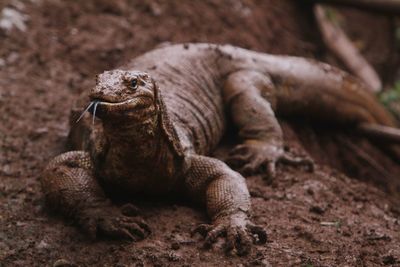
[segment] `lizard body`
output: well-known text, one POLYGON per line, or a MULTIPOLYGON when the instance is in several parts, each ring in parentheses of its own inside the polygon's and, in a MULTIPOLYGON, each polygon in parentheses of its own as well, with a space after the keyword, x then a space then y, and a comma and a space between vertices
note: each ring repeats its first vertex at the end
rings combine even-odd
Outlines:
MULTIPOLYGON (((301 164, 308 161, 284 153, 282 132, 274 114, 300 115, 342 123, 353 124, 364 122, 394 126, 394 120, 364 88, 362 84, 348 74, 328 65, 311 60, 294 57, 269 55, 227 45, 193 44, 161 47, 136 58, 118 70, 107 71, 97 77, 96 85, 90 93, 91 105, 90 111, 101 120, 101 125, 92 128, 89 117, 72 126, 70 137, 75 151, 64 153, 51 161, 43 173, 41 181, 47 198, 52 206, 75 219, 86 230, 93 235, 103 234, 112 237, 138 239, 144 238, 149 232, 147 224, 140 219, 123 216, 108 200, 104 191, 120 193, 129 196, 178 194, 205 205, 212 220, 212 225, 202 225, 196 230, 206 235, 206 244, 211 245, 221 234, 226 236, 228 250, 236 249, 239 254, 248 253, 253 235, 258 236, 259 242, 266 242, 266 233, 262 228, 250 222, 250 198, 243 176, 219 160, 207 157, 220 141, 226 129, 227 114, 239 130, 239 136, 244 142, 232 150, 229 162, 244 174, 258 172, 262 167, 272 176, 275 172, 275 163, 280 160, 288 163, 301 164)), ((76 119, 78 113, 73 113, 72 119, 76 119)))

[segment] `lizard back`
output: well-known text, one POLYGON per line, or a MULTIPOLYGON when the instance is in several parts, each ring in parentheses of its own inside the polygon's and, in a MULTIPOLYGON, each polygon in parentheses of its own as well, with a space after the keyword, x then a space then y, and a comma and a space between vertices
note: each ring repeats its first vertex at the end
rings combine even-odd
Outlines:
POLYGON ((169 50, 167 52, 164 48, 154 50, 135 59, 123 68, 130 70, 137 69, 147 72, 156 80, 167 108, 167 112, 179 135, 184 149, 193 151, 200 154, 207 154, 218 144, 226 128, 226 124, 223 99, 222 96, 222 75, 218 68, 218 59, 213 50, 203 46, 192 46, 181 45, 165 48, 169 50))

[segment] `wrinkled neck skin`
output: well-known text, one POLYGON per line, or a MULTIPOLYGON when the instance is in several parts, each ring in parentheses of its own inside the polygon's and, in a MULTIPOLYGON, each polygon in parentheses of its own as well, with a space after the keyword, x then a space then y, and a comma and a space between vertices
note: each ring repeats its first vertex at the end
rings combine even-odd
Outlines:
POLYGON ((113 152, 116 152, 118 157, 136 160, 136 162, 151 159, 156 159, 165 145, 165 143, 157 115, 154 116, 147 119, 145 121, 139 122, 127 119, 125 120, 107 120, 103 121, 104 134, 109 143, 109 147, 112 148, 113 152))

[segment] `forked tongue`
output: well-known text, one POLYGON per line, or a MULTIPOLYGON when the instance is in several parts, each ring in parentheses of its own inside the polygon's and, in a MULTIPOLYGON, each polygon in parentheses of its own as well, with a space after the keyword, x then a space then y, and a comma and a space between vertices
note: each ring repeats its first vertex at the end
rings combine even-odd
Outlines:
POLYGON ((92 107, 93 105, 93 111, 92 124, 94 124, 95 120, 95 116, 98 104, 100 103, 100 101, 94 100, 95 101, 91 101, 89 104, 79 117, 76 121, 77 124, 81 119, 82 119, 86 112, 88 112, 92 107))

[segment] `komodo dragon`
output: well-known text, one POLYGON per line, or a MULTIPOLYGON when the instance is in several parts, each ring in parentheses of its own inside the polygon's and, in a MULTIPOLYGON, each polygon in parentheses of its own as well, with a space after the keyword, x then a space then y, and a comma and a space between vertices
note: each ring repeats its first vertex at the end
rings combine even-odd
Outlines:
POLYGON ((199 203, 205 204, 213 223, 201 225, 197 230, 205 235, 205 244, 210 245, 219 237, 226 236, 226 250, 236 250, 238 254, 246 254, 254 240, 262 243, 266 241, 266 233, 263 228, 252 223, 249 218, 250 206, 250 196, 243 176, 219 160, 208 156, 220 141, 227 127, 227 115, 239 130, 239 136, 244 142, 236 146, 230 154, 230 160, 241 173, 251 174, 263 169, 273 177, 275 170, 275 164, 279 161, 296 164, 308 162, 284 151, 282 131, 274 114, 308 116, 317 119, 346 124, 365 122, 394 126, 394 120, 365 89, 360 82, 346 73, 326 64, 303 58, 269 55, 227 45, 199 44, 178 44, 155 49, 136 58, 122 68, 104 72, 97 76, 96 85, 90 92, 90 104, 87 110, 102 121, 99 127, 91 128, 90 115, 73 125, 70 134, 75 150, 59 155, 50 162, 41 177, 42 186, 50 206, 73 218, 82 228, 94 236, 101 235, 116 238, 143 239, 150 233, 149 226, 138 217, 125 216, 107 200, 105 192, 130 196, 161 196, 177 194, 199 203))

